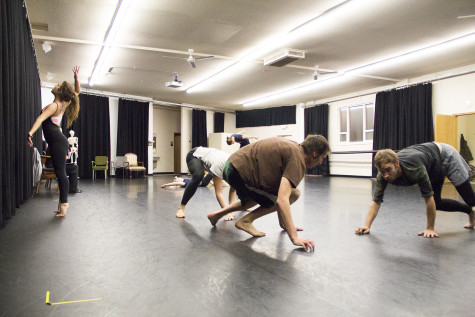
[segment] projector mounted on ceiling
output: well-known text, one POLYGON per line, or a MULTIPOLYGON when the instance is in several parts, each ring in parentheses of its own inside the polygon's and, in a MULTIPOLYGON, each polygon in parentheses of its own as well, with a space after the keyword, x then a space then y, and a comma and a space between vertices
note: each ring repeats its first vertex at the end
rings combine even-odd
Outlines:
POLYGON ((278 51, 264 58, 264 66, 274 66, 281 67, 290 63, 296 60, 305 58, 305 51, 295 49, 291 49, 287 48, 278 51))
POLYGON ((175 71, 173 74, 174 78, 174 80, 169 82, 166 82, 166 87, 177 88, 182 87, 183 84, 182 81, 178 80, 178 75, 175 71))

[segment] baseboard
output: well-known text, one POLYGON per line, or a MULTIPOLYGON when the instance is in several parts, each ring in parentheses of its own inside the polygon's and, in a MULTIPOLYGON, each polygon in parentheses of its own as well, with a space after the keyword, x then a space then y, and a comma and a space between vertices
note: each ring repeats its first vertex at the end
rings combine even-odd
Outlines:
POLYGON ((368 176, 352 175, 342 175, 334 174, 330 174, 331 177, 342 177, 359 178, 366 178, 371 179, 372 177, 373 176, 368 176))

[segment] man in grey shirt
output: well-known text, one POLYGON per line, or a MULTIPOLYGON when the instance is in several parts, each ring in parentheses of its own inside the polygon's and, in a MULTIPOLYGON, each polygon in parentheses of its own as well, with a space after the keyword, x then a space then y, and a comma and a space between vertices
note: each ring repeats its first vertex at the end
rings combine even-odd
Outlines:
POLYGON ((434 230, 436 209, 444 211, 458 211, 468 214, 469 221, 464 227, 470 229, 474 228, 475 214, 475 196, 469 180, 469 166, 451 145, 440 143, 432 142, 411 146, 402 150, 396 154, 393 150, 387 149, 378 151, 374 160, 375 165, 379 170, 374 194, 364 226, 355 229, 355 234, 369 234, 371 225, 377 215, 383 199, 385 189, 388 183, 398 186, 409 186, 417 184, 426 203, 427 223, 427 228, 418 234, 427 238, 439 237, 434 230), (441 199, 441 192, 446 176, 450 180, 466 204, 450 199, 441 199))

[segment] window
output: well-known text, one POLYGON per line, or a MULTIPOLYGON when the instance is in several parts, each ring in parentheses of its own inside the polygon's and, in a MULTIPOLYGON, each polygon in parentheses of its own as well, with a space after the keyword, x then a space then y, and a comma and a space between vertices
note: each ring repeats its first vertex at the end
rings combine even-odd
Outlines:
POLYGON ((368 104, 349 106, 340 108, 340 142, 361 142, 370 141, 373 139, 374 117, 374 103, 368 103, 368 104))

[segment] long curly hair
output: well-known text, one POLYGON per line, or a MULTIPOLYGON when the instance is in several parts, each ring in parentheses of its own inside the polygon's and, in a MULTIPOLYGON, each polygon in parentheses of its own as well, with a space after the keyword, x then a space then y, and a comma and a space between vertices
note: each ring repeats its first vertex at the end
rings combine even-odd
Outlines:
POLYGON ((72 84, 66 81, 63 81, 60 86, 57 94, 61 101, 70 102, 64 113, 67 119, 67 126, 68 128, 72 125, 73 121, 77 119, 80 107, 79 103, 79 99, 76 93, 72 84))

